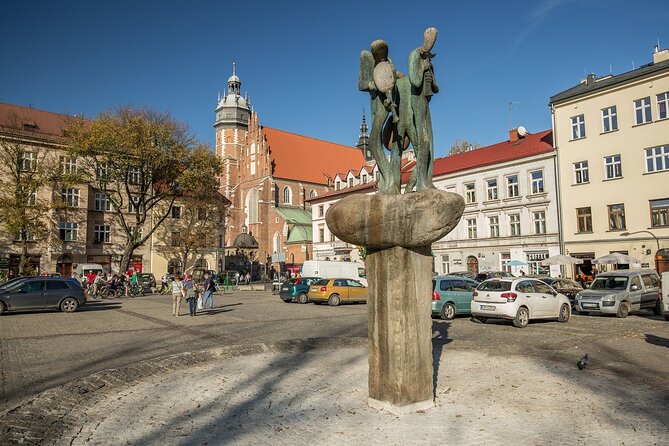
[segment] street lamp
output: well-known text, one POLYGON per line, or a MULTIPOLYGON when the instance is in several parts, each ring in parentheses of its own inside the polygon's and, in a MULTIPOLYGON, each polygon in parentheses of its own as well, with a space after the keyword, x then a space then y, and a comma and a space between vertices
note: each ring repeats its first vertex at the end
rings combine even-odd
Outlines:
POLYGON ((654 234, 650 231, 646 230, 638 230, 640 231, 627 232, 627 231, 620 233, 620 236, 627 236, 635 234, 643 233, 647 233, 651 235, 655 240, 657 245, 657 251, 661 250, 660 249, 660 245, 659 238, 654 234))

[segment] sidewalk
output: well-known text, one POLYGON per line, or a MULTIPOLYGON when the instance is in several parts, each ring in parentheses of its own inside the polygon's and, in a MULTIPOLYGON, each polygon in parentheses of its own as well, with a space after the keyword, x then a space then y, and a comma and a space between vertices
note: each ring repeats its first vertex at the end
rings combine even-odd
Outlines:
POLYGON ((669 444, 667 390, 635 385, 597 369, 596 360, 584 371, 578 371, 574 364, 557 365, 530 358, 492 356, 481 352, 460 350, 446 346, 434 356, 440 360, 435 408, 425 412, 399 416, 373 411, 367 405, 367 349, 362 342, 353 342, 346 347, 324 346, 308 351, 283 351, 275 349, 246 356, 221 356, 213 360, 188 364, 183 368, 154 374, 104 395, 90 408, 82 410, 81 416, 52 444, 93 445, 123 444, 142 445, 420 445, 443 444, 470 445, 528 445, 561 444, 654 445, 669 444))

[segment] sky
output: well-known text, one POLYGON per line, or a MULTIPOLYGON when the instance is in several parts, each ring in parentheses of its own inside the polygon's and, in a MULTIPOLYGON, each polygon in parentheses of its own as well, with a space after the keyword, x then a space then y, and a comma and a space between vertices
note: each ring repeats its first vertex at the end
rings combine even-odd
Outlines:
POLYGON ((233 63, 262 125, 342 144, 356 145, 363 110, 369 113, 369 94, 357 90, 359 55, 375 38, 387 40, 395 67, 406 74, 408 52, 421 45, 425 28, 434 27, 440 31, 433 51, 436 80, 441 90, 431 101, 436 156, 445 156, 454 140, 462 139, 488 146, 507 139, 509 129, 522 125, 532 134, 551 128, 549 97, 578 84, 589 72, 599 76, 622 73, 652 61, 653 45, 669 48, 669 2, 662 0, 429 1, 274 0, 206 1, 42 1, 20 2, 3 0, 0 17, 0 101, 61 113, 94 117, 103 111, 122 106, 148 107, 164 112, 189 125, 195 138, 214 146, 213 120, 218 94, 226 89, 233 63))

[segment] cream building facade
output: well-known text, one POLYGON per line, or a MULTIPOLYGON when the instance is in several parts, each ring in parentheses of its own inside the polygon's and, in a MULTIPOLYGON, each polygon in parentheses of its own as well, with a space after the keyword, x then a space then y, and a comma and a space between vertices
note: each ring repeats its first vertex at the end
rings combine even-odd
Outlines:
POLYGON ((669 50, 660 51, 656 48, 652 63, 623 74, 598 78, 591 74, 578 85, 550 98, 555 145, 558 156, 562 243, 564 253, 584 259, 583 272, 590 273, 590 259, 614 252, 626 253, 641 261, 630 266, 656 268, 660 271, 669 270, 669 160, 669 50))

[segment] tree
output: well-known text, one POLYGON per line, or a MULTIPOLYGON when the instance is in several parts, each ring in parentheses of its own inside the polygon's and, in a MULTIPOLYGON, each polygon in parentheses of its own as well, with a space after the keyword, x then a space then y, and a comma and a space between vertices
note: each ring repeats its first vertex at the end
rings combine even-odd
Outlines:
POLYGON ((211 184, 212 169, 203 163, 211 162, 209 158, 200 156, 197 144, 189 134, 186 126, 176 121, 169 115, 146 109, 136 109, 126 107, 102 113, 96 120, 74 120, 67 128, 68 141, 71 155, 82 161, 85 167, 81 172, 85 180, 98 191, 106 195, 111 204, 111 209, 126 237, 120 264, 120 271, 126 271, 135 249, 145 243, 169 215, 173 203, 181 197, 188 197, 190 192, 199 189, 204 183, 211 184))
MULTIPOLYGON (((20 244, 19 275, 30 273, 27 268, 30 255, 28 247, 31 242, 37 242, 50 239, 52 234, 48 220, 51 203, 50 196, 44 192, 54 179, 54 173, 58 172, 53 157, 49 156, 51 146, 29 142, 20 131, 13 131, 0 139, 0 170, 4 171, 0 176, 0 225, 9 235, 13 235, 20 244)), ((22 129, 23 125, 17 116, 13 114, 5 125, 12 130, 22 129)))
POLYGON ((481 147, 481 145, 474 141, 470 142, 465 139, 456 139, 452 145, 451 145, 449 154, 452 155, 466 152, 477 149, 481 147))

